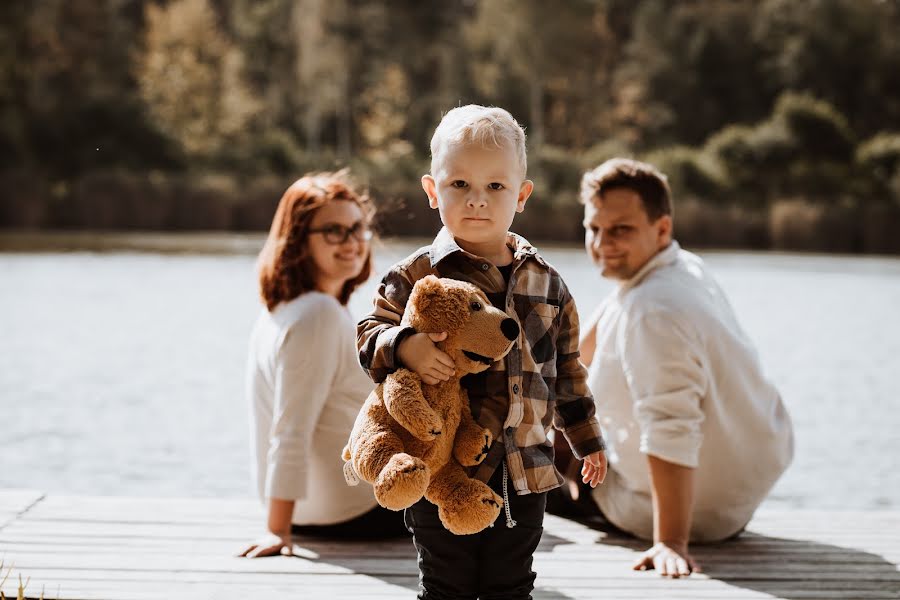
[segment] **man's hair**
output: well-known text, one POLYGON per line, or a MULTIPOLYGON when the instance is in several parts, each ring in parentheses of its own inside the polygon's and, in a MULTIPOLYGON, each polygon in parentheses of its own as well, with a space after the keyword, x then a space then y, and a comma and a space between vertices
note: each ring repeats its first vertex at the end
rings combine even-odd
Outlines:
MULTIPOLYGON (((322 173, 306 175, 295 182, 285 191, 279 203, 266 241, 257 260, 260 295, 270 312, 280 303, 288 301, 315 289, 316 267, 308 249, 308 240, 310 225, 313 217, 320 208, 334 201, 349 201, 358 205, 368 221, 374 214, 374 209, 368 197, 355 191, 345 171, 334 173, 322 173)), ((346 281, 340 293, 339 301, 345 306, 352 292, 369 278, 373 266, 371 247, 361 272, 355 277, 346 281)))
POLYGON ((664 215, 672 215, 673 211, 670 189, 665 175, 652 165, 631 159, 613 158, 584 174, 581 183, 580 202, 585 204, 611 190, 621 188, 630 189, 639 195, 650 222, 654 222, 664 215))
POLYGON ((476 143, 485 147, 499 148, 506 144, 510 144, 514 150, 521 167, 523 178, 527 170, 526 139, 525 132, 509 112, 501 108, 471 104, 455 108, 446 113, 437 127, 431 141, 431 172, 434 176, 437 167, 443 159, 449 145, 456 144, 476 143))

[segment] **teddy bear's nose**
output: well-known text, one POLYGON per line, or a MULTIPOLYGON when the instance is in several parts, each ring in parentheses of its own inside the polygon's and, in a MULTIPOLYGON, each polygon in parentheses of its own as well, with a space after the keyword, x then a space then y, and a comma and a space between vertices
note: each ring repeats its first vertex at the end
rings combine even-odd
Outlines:
POLYGON ((500 326, 503 334, 511 341, 517 339, 519 332, 519 327, 517 323, 513 318, 507 318, 502 321, 500 326))

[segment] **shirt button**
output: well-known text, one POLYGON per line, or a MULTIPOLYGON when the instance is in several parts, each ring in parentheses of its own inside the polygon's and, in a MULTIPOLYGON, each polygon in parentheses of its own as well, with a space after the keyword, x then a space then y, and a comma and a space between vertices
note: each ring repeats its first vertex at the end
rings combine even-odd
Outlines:
POLYGON ((519 392, 519 388, 518 384, 514 384, 513 387, 513 392, 516 394, 520 393, 519 392))
POLYGON ((483 271, 487 271, 490 267, 491 266, 487 263, 483 263, 481 266, 481 268, 483 271))

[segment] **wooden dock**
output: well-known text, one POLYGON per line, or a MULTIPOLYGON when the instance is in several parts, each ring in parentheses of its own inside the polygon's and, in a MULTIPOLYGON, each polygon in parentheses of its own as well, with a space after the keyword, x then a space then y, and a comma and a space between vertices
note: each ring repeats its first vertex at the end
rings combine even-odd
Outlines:
MULTIPOLYGON (((417 569, 410 540, 370 543, 298 542, 297 556, 247 560, 234 555, 258 534, 263 512, 255 501, 159 499, 58 496, 26 491, 0 491, 0 558, 13 572, 1 589, 8 598, 16 598, 17 575, 31 579, 25 591, 28 598, 39 598, 43 587, 46 598, 74 599, 217 598, 328 598, 413 599, 417 591, 417 569)), ((651 572, 631 572, 630 564, 645 544, 548 515, 543 539, 535 559, 538 575, 535 599, 602 599, 677 598, 681 599, 822 598, 875 599, 900 598, 900 511, 846 512, 796 510, 760 512, 740 539, 727 543, 694 547, 694 554, 704 567, 704 573, 678 580, 666 580, 651 572)))

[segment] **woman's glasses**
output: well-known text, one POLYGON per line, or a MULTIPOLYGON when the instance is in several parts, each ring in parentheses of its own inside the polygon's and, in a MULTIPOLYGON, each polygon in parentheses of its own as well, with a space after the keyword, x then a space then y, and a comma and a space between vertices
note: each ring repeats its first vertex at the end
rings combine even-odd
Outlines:
POLYGON ((358 241, 363 242, 371 240, 374 234, 366 223, 361 221, 356 223, 351 227, 347 227, 336 223, 328 224, 316 229, 310 229, 307 233, 321 233, 327 243, 334 245, 339 245, 345 243, 352 236, 358 241))

